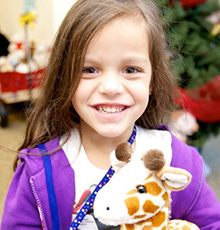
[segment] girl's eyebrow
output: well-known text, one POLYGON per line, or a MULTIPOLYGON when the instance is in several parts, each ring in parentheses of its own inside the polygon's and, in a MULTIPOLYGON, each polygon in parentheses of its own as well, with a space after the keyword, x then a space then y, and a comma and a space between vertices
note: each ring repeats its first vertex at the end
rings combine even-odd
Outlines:
POLYGON ((124 58, 124 62, 125 61, 133 63, 142 63, 142 62, 146 63, 150 63, 150 61, 149 57, 147 58, 143 56, 139 55, 135 56, 131 55, 133 56, 128 56, 124 58))
MULTIPOLYGON (((125 56, 121 58, 121 62, 136 63, 142 63, 147 64, 145 63, 150 63, 150 59, 149 57, 147 58, 141 55, 123 55, 125 56)), ((84 63, 91 63, 93 64, 100 63, 104 57, 104 56, 99 57, 101 58, 94 56, 90 55, 86 55, 84 61, 84 63)))
POLYGON ((96 63, 100 62, 99 58, 97 58, 91 55, 86 55, 84 59, 84 63, 96 63))

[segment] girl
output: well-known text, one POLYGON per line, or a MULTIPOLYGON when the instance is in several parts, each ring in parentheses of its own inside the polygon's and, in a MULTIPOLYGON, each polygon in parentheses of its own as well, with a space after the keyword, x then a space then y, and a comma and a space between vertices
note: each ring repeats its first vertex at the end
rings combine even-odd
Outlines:
MULTIPOLYGON (((173 89, 175 82, 169 70, 166 57, 164 36, 159 11, 152 0, 78 0, 65 17, 57 35, 53 47, 43 86, 42 93, 36 103, 28 122, 25 141, 21 147, 21 152, 19 156, 20 163, 16 171, 7 195, 2 221, 1 230, 16 229, 68 229, 72 220, 72 213, 76 213, 89 193, 89 189, 99 182, 110 166, 109 155, 119 144, 128 140, 135 124, 137 128, 137 141, 155 130, 153 138, 159 141, 165 140, 166 144, 172 148, 172 166, 181 167, 189 171, 193 176, 192 182, 184 191, 172 193, 172 218, 181 218, 196 223, 202 230, 209 229, 216 230, 220 228, 220 207, 216 197, 204 180, 202 159, 194 149, 179 141, 167 131, 165 126, 161 126, 156 130, 173 106, 173 89), (46 164, 50 168, 49 172, 51 177, 44 176, 47 169, 46 164), (50 195, 54 197, 54 207, 50 209, 51 202, 50 195), (42 153, 48 156, 46 162, 41 158, 42 153), (54 221, 55 214, 59 217, 54 221)), ((104 226, 98 223, 92 222, 93 226, 87 225, 87 229, 100 229, 119 229, 119 227, 104 226)))

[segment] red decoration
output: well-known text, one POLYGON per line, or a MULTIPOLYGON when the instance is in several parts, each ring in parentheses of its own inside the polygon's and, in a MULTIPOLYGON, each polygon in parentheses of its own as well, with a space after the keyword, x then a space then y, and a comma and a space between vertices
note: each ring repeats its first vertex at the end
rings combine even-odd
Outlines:
MULTIPOLYGON (((181 5, 185 8, 192 8, 202 4, 206 2, 208 0, 179 0, 181 5)), ((175 0, 170 0, 171 4, 174 4, 175 0)))
POLYGON ((183 89, 179 88, 182 98, 178 98, 176 99, 176 103, 182 108, 189 112, 195 116, 197 120, 209 123, 219 122, 220 120, 220 76, 218 76, 213 79, 205 84, 197 88, 193 89, 183 89))
MULTIPOLYGON (((0 83, 1 93, 11 92, 14 93, 20 90, 28 90, 28 74, 15 72, 8 72, 4 73, 0 72, 0 83)), ((42 80, 43 74, 46 71, 43 69, 31 73, 32 81, 32 88, 38 88, 42 80)))
POLYGON ((18 49, 22 49, 22 44, 23 46, 22 42, 17 42, 15 43, 16 45, 17 50, 18 49))

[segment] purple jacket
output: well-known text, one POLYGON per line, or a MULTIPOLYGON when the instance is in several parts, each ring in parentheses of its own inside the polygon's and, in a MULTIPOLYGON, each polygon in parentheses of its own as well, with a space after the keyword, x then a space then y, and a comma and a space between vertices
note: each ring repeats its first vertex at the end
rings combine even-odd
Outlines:
MULTIPOLYGON (((26 149, 21 152, 34 154, 38 156, 33 156, 22 154, 19 155, 21 162, 17 169, 10 186, 6 199, 2 220, 1 230, 7 230, 11 229, 20 230, 33 230, 42 229, 42 225, 48 230, 52 230, 52 223, 46 185, 44 168, 42 158, 38 148, 33 149, 26 149), (39 209, 43 220, 42 224, 39 216, 39 209)), ((172 141, 173 155, 171 165, 175 167, 179 167, 188 170, 192 175, 192 181, 186 189, 178 192, 172 192, 172 210, 171 217, 184 219, 195 223, 203 230, 220 230, 220 205, 212 189, 206 184, 203 169, 203 160, 197 151, 192 147, 186 145, 173 136, 172 141)), ((62 148, 50 156, 52 165, 54 185, 58 208, 60 225, 62 230, 67 230, 71 224, 72 214, 72 209, 74 202, 75 193, 74 182, 74 171, 70 165, 62 148)), ((56 148, 59 143, 59 137, 45 144, 49 151, 56 148)))

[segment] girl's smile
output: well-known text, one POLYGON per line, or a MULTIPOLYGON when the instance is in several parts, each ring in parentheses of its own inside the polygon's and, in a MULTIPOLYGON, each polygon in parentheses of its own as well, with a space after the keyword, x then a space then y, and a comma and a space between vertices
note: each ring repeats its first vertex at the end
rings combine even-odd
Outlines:
POLYGON ((116 122, 121 119, 123 118, 123 117, 130 107, 125 105, 113 104, 114 105, 108 104, 100 104, 93 107, 98 118, 104 122, 116 122))
POLYGON ((149 45, 147 29, 147 25, 141 16, 130 15, 118 17, 109 22, 99 31, 95 34, 90 43, 86 52, 82 74, 79 84, 72 100, 73 105, 81 120, 81 127, 85 136, 88 130, 93 133, 93 136, 98 135, 97 138, 115 138, 125 142, 130 135, 136 120, 142 115, 148 105, 149 91, 152 71, 149 55, 149 45))
POLYGON ((95 109, 99 112, 103 114, 108 114, 119 113, 123 111, 127 108, 127 106, 121 105, 108 105, 102 104, 104 105, 98 105, 94 106, 94 110, 95 109))

